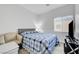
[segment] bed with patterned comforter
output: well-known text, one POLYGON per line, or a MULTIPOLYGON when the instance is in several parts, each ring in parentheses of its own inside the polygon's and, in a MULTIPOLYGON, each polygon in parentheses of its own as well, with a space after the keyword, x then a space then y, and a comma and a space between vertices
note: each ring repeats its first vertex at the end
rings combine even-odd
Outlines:
POLYGON ((23 36, 23 45, 22 43, 23 48, 28 49, 29 52, 35 54, 33 53, 37 54, 41 53, 40 54, 50 53, 50 55, 53 51, 55 46, 58 45, 59 41, 57 36, 55 34, 49 33, 45 33, 31 32, 24 32, 20 34, 23 36))

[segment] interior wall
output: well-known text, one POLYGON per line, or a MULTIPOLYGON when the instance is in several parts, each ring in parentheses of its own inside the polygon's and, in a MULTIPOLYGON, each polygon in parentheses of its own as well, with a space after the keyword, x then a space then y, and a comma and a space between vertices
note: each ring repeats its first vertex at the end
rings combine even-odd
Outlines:
POLYGON ((58 8, 55 9, 50 11, 50 12, 39 15, 38 16, 36 21, 38 22, 39 21, 43 23, 41 28, 43 32, 49 32, 57 34, 58 36, 61 40, 59 41, 64 42, 64 39, 67 34, 67 33, 58 32, 54 32, 54 18, 56 17, 67 16, 72 15, 73 17, 73 11, 74 13, 73 9, 74 9, 73 5, 68 5, 58 8))
POLYGON ((33 25, 33 20, 37 19, 36 18, 36 15, 32 13, 24 8, 18 5, 10 5, 12 4, 8 5, 5 4, 1 5, 0 6, 0 34, 8 32, 13 32, 17 31, 18 28, 35 28, 34 23, 33 25))
POLYGON ((75 7, 75 37, 78 38, 79 38, 79 4, 76 4, 75 7))
POLYGON ((36 28, 35 25, 35 24, 39 24, 39 22, 42 24, 41 29, 43 32, 51 32, 57 34, 58 36, 61 40, 59 41, 63 42, 65 40, 63 40, 66 34, 67 36, 67 33, 54 32, 54 22, 53 22, 55 17, 59 17, 64 16, 73 15, 73 5, 68 5, 58 8, 52 10, 46 13, 38 15, 36 15, 24 8, 18 5, 7 5, 3 4, 5 5, 0 5, 0 34, 8 32, 13 32, 17 31, 18 28, 36 28))

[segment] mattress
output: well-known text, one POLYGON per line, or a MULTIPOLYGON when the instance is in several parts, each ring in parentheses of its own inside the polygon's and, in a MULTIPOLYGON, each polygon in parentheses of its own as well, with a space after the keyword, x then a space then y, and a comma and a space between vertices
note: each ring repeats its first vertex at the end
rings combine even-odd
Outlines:
POLYGON ((58 37, 54 34, 50 33, 40 33, 36 32, 28 33, 30 32, 26 33, 28 32, 24 32, 22 33, 23 39, 23 46, 22 44, 23 48, 29 49, 29 52, 32 53, 37 53, 35 54, 42 53, 52 53, 52 51, 53 51, 55 46, 59 43, 58 37))

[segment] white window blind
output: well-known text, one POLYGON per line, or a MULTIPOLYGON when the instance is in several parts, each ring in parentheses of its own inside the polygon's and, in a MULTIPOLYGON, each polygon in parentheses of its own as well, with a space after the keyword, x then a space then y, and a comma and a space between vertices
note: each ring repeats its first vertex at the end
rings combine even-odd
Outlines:
POLYGON ((72 19, 73 21, 73 17, 71 16, 62 16, 64 17, 60 17, 54 18, 54 31, 59 32, 68 32, 68 26, 71 21, 72 19))

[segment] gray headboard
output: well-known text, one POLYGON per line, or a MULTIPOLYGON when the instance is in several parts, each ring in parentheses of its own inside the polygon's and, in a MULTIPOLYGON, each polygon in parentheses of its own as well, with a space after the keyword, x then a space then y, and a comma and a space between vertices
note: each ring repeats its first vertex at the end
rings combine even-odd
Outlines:
POLYGON ((29 28, 27 29, 18 29, 18 32, 19 34, 26 31, 35 31, 35 28, 29 28))

